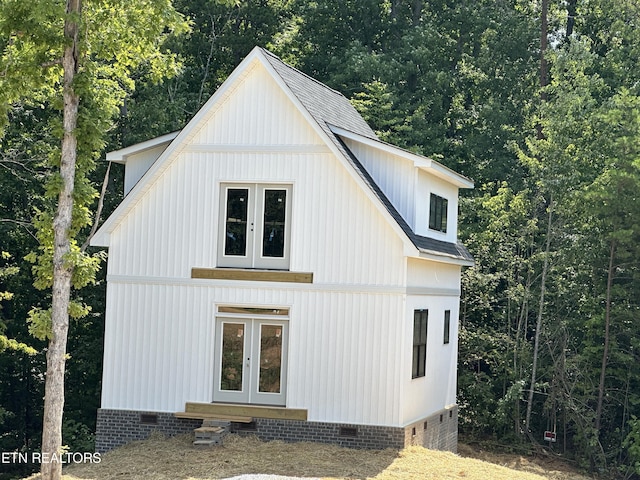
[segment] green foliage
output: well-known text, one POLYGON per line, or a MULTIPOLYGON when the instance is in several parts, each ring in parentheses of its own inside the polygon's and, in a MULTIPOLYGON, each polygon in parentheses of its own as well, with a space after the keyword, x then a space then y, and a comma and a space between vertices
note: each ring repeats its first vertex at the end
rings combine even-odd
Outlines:
POLYGON ((28 320, 29 326, 29 332, 36 338, 40 340, 49 340, 51 337, 52 328, 51 309, 43 309, 35 307, 29 312, 28 320))
POLYGON ((372 128, 381 140, 393 143, 393 137, 397 136, 402 120, 399 116, 393 102, 393 95, 388 86, 380 81, 373 81, 363 85, 363 91, 355 94, 352 100, 354 106, 372 128))
MULTIPOLYGON (((176 36, 188 25, 167 1, 86 0, 83 18, 82 57, 75 88, 81 93, 78 173, 72 234, 75 239, 67 261, 74 266, 74 288, 103 279, 99 257, 79 249, 91 221, 95 160, 107 141, 118 148, 181 128, 254 45, 265 46, 309 74, 347 94, 381 139, 438 159, 475 180, 477 188, 460 200, 460 237, 475 255, 477 266, 464 270, 460 339, 459 398, 462 431, 524 441, 521 429, 529 379, 543 259, 549 259, 531 434, 535 440, 552 424, 569 443, 553 447, 591 467, 638 466, 640 376, 634 369, 640 349, 640 278, 638 274, 639 188, 639 3, 633 0, 592 0, 578 3, 573 37, 565 38, 566 4, 550 5, 550 82, 541 102, 538 89, 539 15, 535 2, 451 1, 417 2, 358 0, 250 0, 244 1, 176 0, 175 5, 194 27, 188 35, 176 36), (611 298, 611 335, 601 432, 593 428, 603 348, 607 270, 612 244, 615 264, 611 298), (549 255, 545 254, 547 212, 553 207, 549 255)), ((4 215, 24 223, 0 225, 3 247, 20 262, 27 255, 40 292, 27 288, 29 267, 24 265, 0 289, 16 294, 1 312, 7 335, 23 343, 28 336, 22 319, 32 312, 30 327, 40 339, 48 336, 47 288, 51 285, 52 207, 61 184, 55 170, 59 162, 60 60, 65 2, 0 0, 0 109, 11 120, 0 143, 3 158, 23 166, 0 170, 0 204, 4 215), (21 225, 30 223, 35 212, 36 233, 21 225)), ((71 322, 68 411, 73 421, 64 425, 67 444, 88 445, 99 392, 103 289, 87 286, 70 308, 73 317, 85 316, 82 322, 71 322)), ((8 429, 28 436, 18 423, 34 416, 30 398, 41 398, 42 355, 23 360, 21 352, 5 351, 1 356, 0 395, 8 429), (15 405, 1 393, 24 377, 29 379, 15 405)))
MULTIPOLYGON (((8 338, 4 334, 6 330, 6 325, 2 320, 2 316, 0 316, 0 353, 7 350, 19 351, 29 355, 33 355, 37 352, 34 348, 22 342, 8 338)), ((18 273, 19 269, 17 266, 4 263, 11 260, 11 256, 8 252, 0 251, 0 261, 2 261, 2 265, 0 265, 0 285, 5 282, 7 278, 18 273)), ((2 306, 1 302, 11 300, 15 295, 11 292, 0 290, 0 313, 2 313, 2 306)), ((0 409, 0 417, 2 413, 2 409, 0 409)))
POLYGON ((636 474, 640 474, 640 421, 634 414, 628 422, 629 426, 629 432, 624 440, 623 445, 627 450, 630 458, 630 462, 636 474))
MULTIPOLYGON (((171 35, 185 33, 189 25, 167 0, 133 2, 111 1, 84 1, 81 19, 80 62, 73 87, 81 98, 76 135, 78 140, 72 223, 69 235, 72 240, 71 250, 65 260, 73 270, 72 284, 75 289, 80 289, 94 281, 104 254, 90 255, 81 250, 76 239, 92 221, 90 207, 98 195, 88 176, 95 167, 95 160, 104 147, 106 133, 111 127, 125 97, 135 86, 134 76, 141 65, 145 67, 148 77, 153 81, 176 74, 180 68, 176 54, 167 51, 163 45, 171 35)), ((0 17, 0 31, 8 41, 4 44, 0 65, 5 74, 0 77, 0 102, 3 126, 10 107, 16 102, 22 100, 61 108, 61 69, 58 64, 63 50, 64 2, 33 1, 28 3, 4 0, 0 17)), ((61 178, 55 171, 61 158, 57 147, 50 152, 45 189, 46 197, 50 199, 36 214, 34 222, 37 229, 38 249, 26 257, 34 266, 35 286, 41 290, 50 288, 53 281, 53 205, 61 189, 61 178)), ((48 309, 34 308, 29 315, 30 331, 40 339, 49 338, 50 316, 48 309)), ((76 318, 88 313, 87 307, 74 302, 69 313, 76 318)), ((59 120, 54 117, 50 128, 61 139, 61 132, 59 120)))
POLYGON ((494 380, 498 378, 505 379, 512 375, 511 351, 514 345, 508 335, 495 333, 484 329, 463 327, 459 331, 459 342, 460 360, 458 376, 459 392, 458 402, 460 409, 460 428, 465 433, 479 436, 490 435, 495 431, 497 421, 503 426, 508 416, 507 408, 499 409, 495 400, 505 396, 504 385, 494 380))
POLYGON ((65 444, 70 452, 93 452, 95 449, 95 433, 86 425, 74 420, 67 419, 63 421, 62 433, 63 431, 63 444, 65 444))
POLYGON ((588 40, 575 39, 564 49, 548 55, 552 73, 551 82, 544 90, 547 97, 532 120, 542 131, 544 135, 527 138, 528 153, 519 150, 519 158, 529 170, 545 195, 551 195, 558 203, 565 194, 591 180, 603 161, 597 147, 601 137, 593 120, 600 106, 601 99, 608 91, 599 74, 592 71, 596 58, 590 50, 588 40))

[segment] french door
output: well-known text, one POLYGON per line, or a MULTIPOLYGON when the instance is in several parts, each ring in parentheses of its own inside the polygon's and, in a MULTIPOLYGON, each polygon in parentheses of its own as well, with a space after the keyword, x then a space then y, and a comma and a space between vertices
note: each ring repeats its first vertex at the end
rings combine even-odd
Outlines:
POLYGON ((288 321, 276 319, 218 317, 216 321, 216 339, 215 376, 213 400, 221 402, 260 404, 284 406, 286 397, 286 375, 288 336, 288 321))
POLYGON ((221 184, 220 216, 222 220, 219 230, 218 267, 275 269, 289 269, 290 222, 291 210, 291 185, 245 184, 221 184))

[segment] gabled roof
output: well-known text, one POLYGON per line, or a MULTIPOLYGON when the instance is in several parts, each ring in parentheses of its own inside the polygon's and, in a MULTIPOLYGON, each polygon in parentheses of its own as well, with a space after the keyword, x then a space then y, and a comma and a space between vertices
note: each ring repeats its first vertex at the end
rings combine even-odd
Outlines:
MULTIPOLYGON (((334 153, 352 167, 354 178, 361 182, 366 192, 389 220, 392 226, 418 254, 423 253, 427 256, 444 257, 465 265, 473 265, 473 259, 464 246, 416 235, 351 151, 347 147, 336 132, 348 132, 380 148, 390 146, 381 141, 348 100, 340 93, 286 64, 266 50, 256 46, 181 132, 177 134, 166 149, 97 232, 91 244, 107 246, 109 235, 119 221, 151 185, 152 181, 167 168, 168 161, 194 133, 200 124, 204 121, 209 110, 229 94, 233 84, 242 77, 255 61, 262 63, 304 116, 312 125, 334 153)), ((129 154, 149 148, 154 140, 122 149, 129 154)), ((458 184, 453 179, 465 178, 449 170, 451 184, 458 184)), ((411 154, 423 160, 430 165, 431 160, 411 154)), ((174 133, 160 137, 165 141, 174 133)))
POLYGON ((262 50, 270 64, 330 139, 354 168, 411 242, 420 252, 438 256, 444 256, 461 261, 464 265, 474 263, 472 255, 460 242, 452 243, 418 235, 413 232, 410 227, 357 158, 341 139, 340 135, 349 137, 394 154, 411 158, 418 168, 424 168, 461 188, 473 188, 473 182, 465 177, 430 159, 415 154, 381 141, 345 96, 325 85, 284 63, 269 51, 262 50))

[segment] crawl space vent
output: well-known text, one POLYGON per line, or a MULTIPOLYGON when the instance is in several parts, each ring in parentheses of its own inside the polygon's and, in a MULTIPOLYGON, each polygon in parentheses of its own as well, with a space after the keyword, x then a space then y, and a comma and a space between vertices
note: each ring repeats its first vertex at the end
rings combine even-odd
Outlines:
POLYGON ((357 427, 340 427, 339 434, 340 436, 345 437, 356 437, 357 435, 357 427))
POLYGON ((158 418, 156 414, 141 414, 140 417, 140 424, 153 425, 157 425, 158 421, 158 418))

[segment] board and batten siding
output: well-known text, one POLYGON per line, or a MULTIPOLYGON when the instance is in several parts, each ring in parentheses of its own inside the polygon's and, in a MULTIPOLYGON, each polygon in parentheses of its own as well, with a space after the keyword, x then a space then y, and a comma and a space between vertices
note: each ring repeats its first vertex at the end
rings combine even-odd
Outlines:
POLYGON ((212 402, 216 305, 242 305, 284 307, 290 308, 287 407, 308 409, 308 420, 398 426, 401 420, 402 370, 411 366, 403 363, 403 340, 411 336, 405 321, 405 275, 404 242, 356 179, 350 165, 337 159, 267 74, 255 67, 224 102, 203 117, 189 138, 171 154, 167 162, 144 187, 110 234, 105 345, 102 408, 173 412, 182 410, 186 401, 212 402), (290 270, 313 273, 313 284, 297 284, 191 279, 191 268, 216 268, 220 220, 220 183, 284 183, 292 185, 290 270))
MULTIPOLYGON (((426 357, 425 376, 420 378, 412 379, 411 372, 403 376, 402 424, 406 425, 419 421, 448 406, 456 404, 457 372, 457 345, 459 305, 459 297, 440 294, 408 295, 406 301, 407 309, 406 322, 409 329, 413 332, 414 310, 419 309, 428 309, 427 353, 426 357), (450 344, 443 344, 444 322, 444 310, 450 310, 451 314, 450 344)), ((410 335, 405 344, 403 351, 403 361, 411 365, 412 359, 412 336, 410 335)))
MULTIPOLYGON (((460 266, 421 259, 408 258, 407 266, 406 328, 413 333, 414 310, 425 309, 429 311, 428 318, 427 355, 425 371, 425 377, 411 379, 411 374, 403 376, 403 386, 402 423, 406 425, 419 421, 427 416, 456 403, 459 301, 460 297, 460 266), (444 344, 444 314, 445 310, 450 310, 450 344, 444 344)), ((403 349, 404 361, 411 365, 412 339, 411 334, 405 341, 403 349)))
POLYGON ((402 243, 387 221, 355 183, 346 170, 331 154, 279 153, 201 153, 183 152, 147 192, 111 234, 108 275, 189 278, 192 267, 216 267, 218 242, 220 183, 233 182, 282 183, 292 184, 290 271, 313 272, 315 282, 326 283, 366 284, 400 286, 404 283, 404 262, 402 254, 402 243))
POLYGON ((219 224, 220 182, 286 183, 292 185, 291 259, 290 270, 313 272, 315 281, 326 283, 349 283, 399 286, 404 282, 404 263, 400 238, 357 182, 352 167, 336 158, 270 76, 261 68, 252 68, 232 92, 228 92, 223 102, 202 118, 186 144, 180 147, 168 164, 130 209, 111 235, 109 274, 141 276, 189 277, 191 267, 215 267, 219 224))
POLYGON ((110 360, 103 368, 102 408, 170 412, 181 411, 186 401, 209 402, 213 401, 215 308, 216 304, 285 306, 290 308, 287 407, 308 409, 308 420, 400 426, 403 379, 410 375, 401 350, 403 339, 409 336, 401 317, 404 306, 403 295, 363 291, 359 293, 324 290, 305 290, 292 288, 267 288, 263 286, 210 284, 204 281, 180 284, 164 284, 157 281, 128 283, 124 278, 109 282, 110 298, 119 298, 118 302, 108 302, 105 352, 110 360))
POLYGON ((126 160, 124 187, 124 194, 126 195, 130 191, 149 168, 165 149, 167 145, 163 144, 137 153, 129 156, 126 160))
POLYGON ((415 228, 415 186, 417 172, 412 162, 353 140, 345 138, 344 142, 359 160, 381 189, 393 204, 411 228, 415 228))
POLYGON ((234 89, 227 90, 224 100, 208 111, 199 122, 200 128, 196 129, 188 141, 191 145, 324 145, 323 141, 310 126, 308 122, 271 76, 262 68, 254 66, 234 89))

